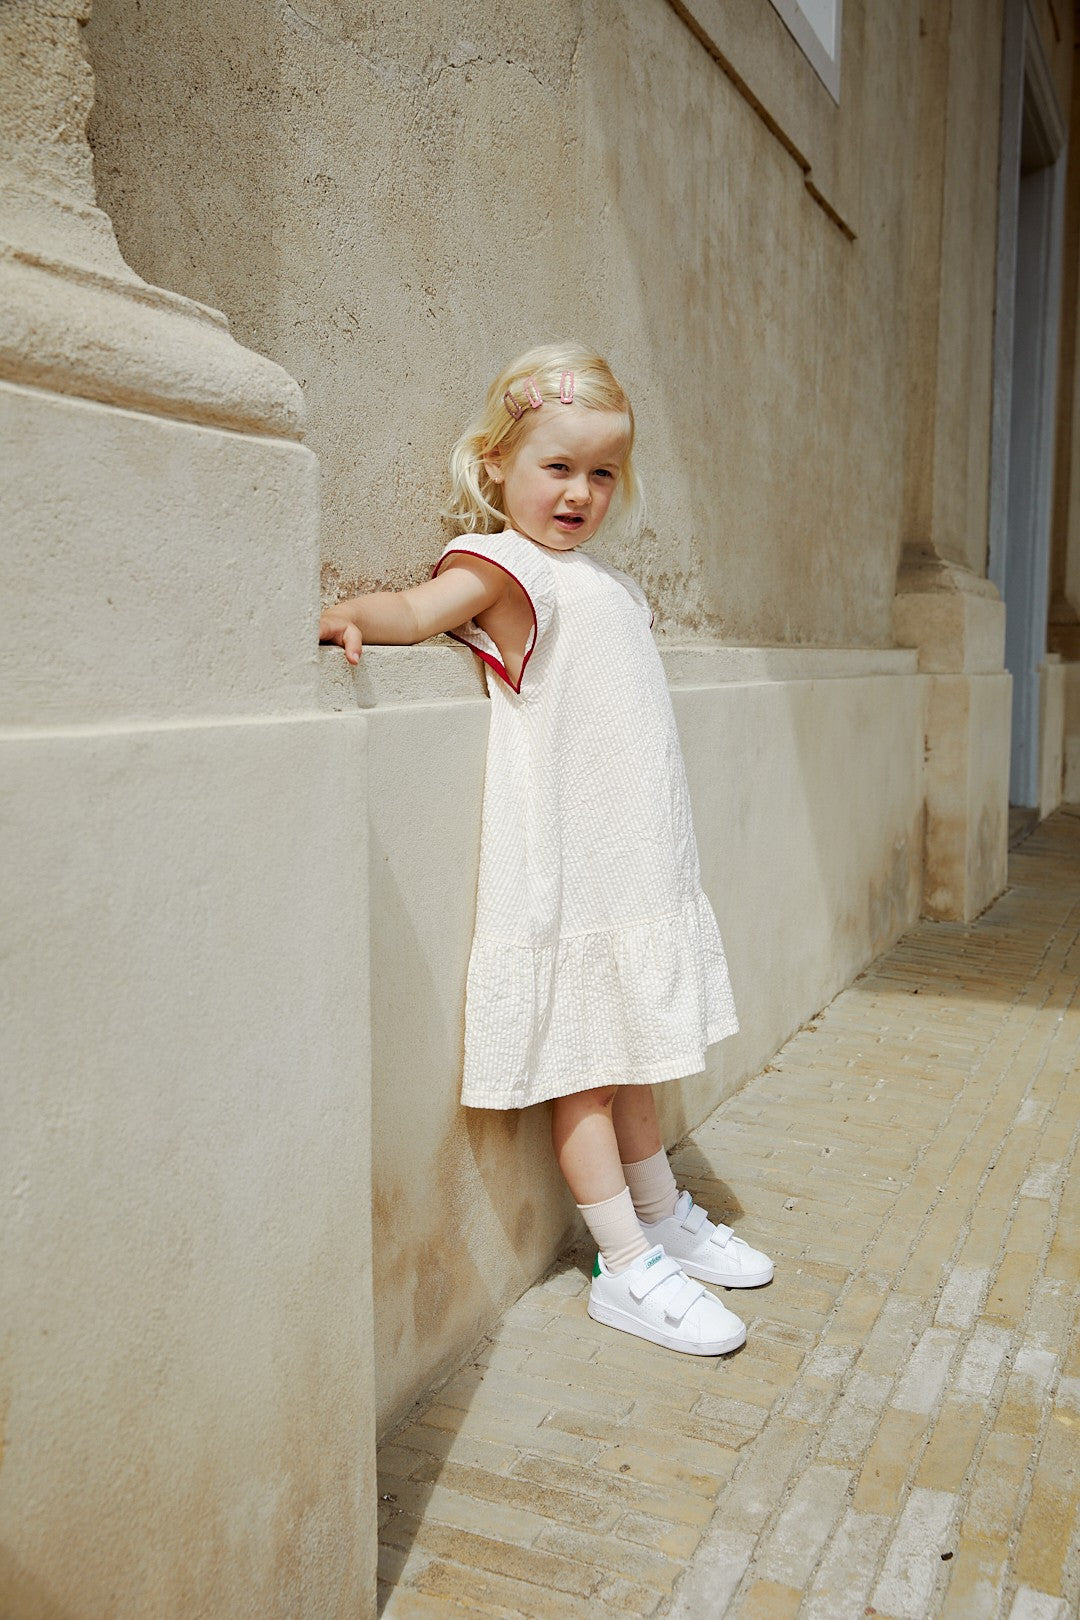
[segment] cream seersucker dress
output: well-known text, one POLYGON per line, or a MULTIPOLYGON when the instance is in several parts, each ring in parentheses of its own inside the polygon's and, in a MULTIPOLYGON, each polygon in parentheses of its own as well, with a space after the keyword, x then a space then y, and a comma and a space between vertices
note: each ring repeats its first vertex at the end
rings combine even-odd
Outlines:
POLYGON ((488 558, 518 580, 531 601, 535 622, 517 691, 509 681, 496 645, 471 621, 454 633, 485 660, 491 702, 476 923, 468 976, 463 1104, 505 1110, 600 1086, 661 1082, 701 1071, 707 1046, 736 1032, 738 1026, 720 932, 702 887, 686 779, 667 682, 651 632, 648 603, 631 578, 580 551, 554 552, 510 530, 494 535, 464 535, 442 553, 435 572, 453 552, 488 558))

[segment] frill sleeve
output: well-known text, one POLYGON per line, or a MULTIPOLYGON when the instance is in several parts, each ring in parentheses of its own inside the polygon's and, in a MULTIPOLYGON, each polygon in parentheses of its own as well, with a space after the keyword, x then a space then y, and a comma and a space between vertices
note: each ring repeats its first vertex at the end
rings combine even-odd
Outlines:
POLYGON ((534 622, 527 641, 518 682, 512 681, 504 665, 500 651, 492 639, 472 619, 450 632, 451 636, 468 646, 516 693, 520 693, 527 667, 538 643, 549 627, 553 616, 555 595, 551 566, 533 543, 511 530, 495 534, 468 534, 460 537, 445 548, 434 567, 433 576, 438 575, 448 558, 454 555, 475 556, 495 564, 517 582, 527 595, 534 622))

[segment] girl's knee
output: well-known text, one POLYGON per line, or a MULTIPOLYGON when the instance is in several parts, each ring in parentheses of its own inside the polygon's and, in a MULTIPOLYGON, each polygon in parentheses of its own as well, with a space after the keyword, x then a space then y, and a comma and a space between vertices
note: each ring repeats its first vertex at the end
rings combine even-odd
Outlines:
POLYGON ((571 1113, 576 1115, 609 1112, 619 1088, 616 1084, 570 1094, 555 1100, 555 1112, 571 1113))

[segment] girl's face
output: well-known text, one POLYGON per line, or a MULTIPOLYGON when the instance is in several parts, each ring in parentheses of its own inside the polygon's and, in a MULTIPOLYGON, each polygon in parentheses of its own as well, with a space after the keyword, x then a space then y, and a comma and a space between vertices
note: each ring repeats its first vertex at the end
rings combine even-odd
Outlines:
POLYGON ((547 401, 533 416, 512 454, 504 459, 497 450, 484 462, 490 477, 503 486, 503 504, 510 526, 536 543, 553 550, 571 550, 593 537, 606 515, 627 452, 628 422, 622 414, 547 401))

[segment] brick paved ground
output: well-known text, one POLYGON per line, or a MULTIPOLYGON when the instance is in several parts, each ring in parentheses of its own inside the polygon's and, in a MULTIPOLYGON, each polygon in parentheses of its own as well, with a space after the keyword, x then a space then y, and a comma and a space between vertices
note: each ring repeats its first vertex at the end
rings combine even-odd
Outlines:
POLYGON ((679 1356, 593 1324, 583 1309, 591 1253, 575 1253, 526 1294, 453 1377, 381 1449, 381 1592, 388 1616, 487 1614, 542 1616, 662 1615, 771 1620, 859 1617, 1062 1620, 1080 1607, 1080 1344, 1075 1333, 1080 1252, 1080 1179, 1071 1175, 1080 1112, 1080 814, 1060 811, 1012 855, 1009 892, 973 926, 921 924, 784 1048, 769 1069, 714 1114, 674 1155, 678 1179, 779 1260, 770 1288, 725 1297, 749 1322, 746 1348, 717 1362, 679 1356))

